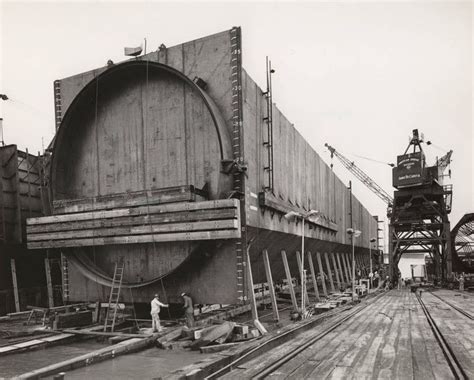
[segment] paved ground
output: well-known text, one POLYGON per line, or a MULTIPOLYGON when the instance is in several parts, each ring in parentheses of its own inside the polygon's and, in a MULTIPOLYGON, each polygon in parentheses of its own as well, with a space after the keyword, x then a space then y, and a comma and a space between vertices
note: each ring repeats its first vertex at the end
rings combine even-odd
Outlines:
MULTIPOLYGON (((374 302, 358 315, 329 334, 296 358, 278 369, 270 378, 315 379, 331 378, 338 379, 449 379, 453 378, 444 356, 434 336, 423 312, 414 295, 407 290, 392 290, 374 302)), ((422 296, 436 321, 442 328, 442 332, 448 335, 453 344, 458 346, 457 350, 458 356, 466 370, 471 370, 474 360, 473 341, 474 323, 448 306, 441 306, 442 301, 435 302, 436 298, 426 293, 422 296)), ((292 351, 298 346, 299 342, 293 340, 282 347, 270 351, 262 357, 242 365, 239 369, 230 373, 226 378, 249 378, 264 366, 266 362, 292 351)), ((472 307, 472 299, 461 296, 455 296, 455 292, 443 291, 442 295, 456 299, 460 306, 472 307)), ((315 328, 314 332, 323 331, 328 322, 315 328)))

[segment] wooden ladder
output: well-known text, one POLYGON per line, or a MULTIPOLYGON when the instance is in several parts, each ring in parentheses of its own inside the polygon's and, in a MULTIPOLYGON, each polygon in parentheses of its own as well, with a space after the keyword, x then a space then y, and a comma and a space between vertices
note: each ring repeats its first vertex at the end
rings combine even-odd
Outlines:
POLYGON ((69 300, 69 280, 68 265, 68 261, 65 255, 61 252, 60 264, 61 268, 62 280, 62 294, 63 304, 66 305, 69 300))
POLYGON ((114 275, 111 288, 106 316, 104 324, 104 331, 105 333, 110 326, 110 331, 114 331, 117 314, 117 311, 119 307, 119 301, 122 282, 124 269, 124 263, 122 259, 120 262, 115 264, 114 275), (111 307, 113 309, 111 312, 111 307))

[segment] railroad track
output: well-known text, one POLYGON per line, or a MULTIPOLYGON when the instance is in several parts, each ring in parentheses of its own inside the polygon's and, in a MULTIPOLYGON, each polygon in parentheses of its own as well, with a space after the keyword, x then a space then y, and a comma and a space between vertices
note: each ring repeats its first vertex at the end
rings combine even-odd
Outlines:
POLYGON ((426 317, 435 337, 438 342, 440 347, 453 374, 456 379, 469 379, 466 373, 460 364, 459 361, 437 325, 423 301, 419 294, 417 292, 416 297, 426 317))
MULTIPOLYGON (((373 303, 364 303, 366 304, 356 306, 351 312, 337 319, 326 329, 322 332, 315 336, 310 338, 302 343, 290 353, 287 354, 270 363, 261 371, 253 375, 252 379, 263 379, 292 359, 309 347, 317 342, 337 328, 372 304, 373 303)), ((217 378, 229 372, 240 364, 253 358, 258 355, 258 351, 260 351, 266 346, 271 346, 275 339, 281 338, 281 335, 267 341, 256 347, 226 366, 206 377, 205 380, 217 378)), ((321 314, 321 319, 325 319, 351 309, 351 307, 346 307, 346 308, 327 313, 321 314)), ((286 332, 282 335, 287 335, 305 327, 306 323, 286 332)), ((380 297, 383 293, 381 293, 372 299, 373 300, 380 297)), ((312 324, 314 320, 307 322, 312 324)))
POLYGON ((452 302, 447 301, 439 296, 432 292, 429 293, 434 296, 446 304, 454 309, 468 318, 472 320, 474 320, 474 316, 473 315, 458 307, 451 303, 452 302))

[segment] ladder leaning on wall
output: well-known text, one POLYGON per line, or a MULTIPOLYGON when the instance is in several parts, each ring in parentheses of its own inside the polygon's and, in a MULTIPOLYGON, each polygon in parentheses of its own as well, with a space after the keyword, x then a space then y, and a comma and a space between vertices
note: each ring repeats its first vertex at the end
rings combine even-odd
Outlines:
POLYGON ((120 262, 115 264, 114 275, 110 292, 109 301, 105 320, 104 325, 104 331, 107 331, 108 327, 112 332, 114 331, 117 314, 117 310, 119 309, 119 302, 122 283, 124 268, 124 262, 122 259, 120 262))

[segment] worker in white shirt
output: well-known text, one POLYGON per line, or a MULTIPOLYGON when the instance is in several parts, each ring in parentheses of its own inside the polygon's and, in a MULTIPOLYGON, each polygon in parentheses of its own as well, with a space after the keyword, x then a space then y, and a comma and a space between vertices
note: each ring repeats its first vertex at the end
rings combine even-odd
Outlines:
POLYGON ((162 327, 161 327, 159 315, 160 311, 160 307, 168 307, 168 304, 163 304, 163 303, 159 301, 159 295, 155 293, 154 298, 151 302, 151 312, 150 312, 152 319, 152 326, 153 332, 160 332, 162 331, 162 327))
POLYGON ((369 276, 370 288, 371 290, 373 287, 373 281, 374 273, 372 272, 370 272, 368 276, 369 276))

